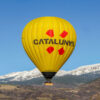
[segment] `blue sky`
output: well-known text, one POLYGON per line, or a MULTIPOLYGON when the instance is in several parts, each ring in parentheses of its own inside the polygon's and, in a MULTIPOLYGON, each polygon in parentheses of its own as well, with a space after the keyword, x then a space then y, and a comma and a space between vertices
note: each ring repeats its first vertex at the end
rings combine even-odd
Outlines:
POLYGON ((100 63, 100 1, 98 0, 50 0, 0 0, 0 75, 3 75, 8 73, 26 70, 31 70, 35 67, 26 54, 23 48, 21 41, 21 36, 24 26, 30 21, 35 18, 43 16, 54 16, 63 18, 69 21, 74 27, 76 31, 77 35, 77 42, 76 47, 73 53, 67 62, 63 65, 62 69, 67 70, 71 70, 83 65, 93 64, 100 63))

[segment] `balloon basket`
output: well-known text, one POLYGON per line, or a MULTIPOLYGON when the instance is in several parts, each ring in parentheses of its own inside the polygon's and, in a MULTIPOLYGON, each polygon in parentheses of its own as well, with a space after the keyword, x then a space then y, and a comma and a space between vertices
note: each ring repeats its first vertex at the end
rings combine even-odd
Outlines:
POLYGON ((51 81, 47 81, 43 84, 46 86, 53 86, 54 85, 51 81))

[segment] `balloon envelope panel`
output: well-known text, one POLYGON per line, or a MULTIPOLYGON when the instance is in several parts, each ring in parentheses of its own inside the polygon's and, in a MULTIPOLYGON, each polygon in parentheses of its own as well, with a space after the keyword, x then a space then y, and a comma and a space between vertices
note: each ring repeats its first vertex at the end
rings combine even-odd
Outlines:
POLYGON ((27 54, 32 61, 38 68, 41 72, 57 72, 61 67, 67 60, 71 54, 75 47, 76 43, 76 33, 72 25, 67 21, 61 18, 55 17, 42 17, 35 19, 29 22, 25 27, 22 34, 22 40, 23 46, 27 54))

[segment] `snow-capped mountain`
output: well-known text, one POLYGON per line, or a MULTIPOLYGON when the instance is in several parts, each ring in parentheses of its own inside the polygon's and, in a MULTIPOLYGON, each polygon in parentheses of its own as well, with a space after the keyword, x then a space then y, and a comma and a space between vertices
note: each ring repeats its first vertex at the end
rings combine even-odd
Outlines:
MULTIPOLYGON (((9 79, 9 81, 19 81, 30 80, 34 78, 43 77, 40 71, 36 68, 30 71, 14 72, 3 76, 0 76, 0 80, 9 79)), ((66 71, 62 70, 60 70, 57 74, 56 76, 62 76, 66 74, 66 71)))
POLYGON ((81 66, 78 68, 74 70, 68 72, 68 74, 75 75, 79 75, 91 73, 98 73, 99 72, 100 74, 100 64, 92 64, 94 65, 89 65, 81 66))
MULTIPOLYGON (((43 77, 39 70, 36 68, 30 71, 16 72, 11 73, 3 76, 0 76, 0 81, 5 81, 3 80, 10 81, 23 81, 30 80, 34 78, 36 78, 43 77)), ((99 73, 100 75, 100 64, 92 64, 94 65, 90 65, 82 66, 74 70, 70 71, 66 71, 62 70, 58 71, 58 74, 57 72, 56 77, 62 77, 68 75, 79 76, 85 74, 93 73, 96 74, 97 73, 98 74, 99 73)))

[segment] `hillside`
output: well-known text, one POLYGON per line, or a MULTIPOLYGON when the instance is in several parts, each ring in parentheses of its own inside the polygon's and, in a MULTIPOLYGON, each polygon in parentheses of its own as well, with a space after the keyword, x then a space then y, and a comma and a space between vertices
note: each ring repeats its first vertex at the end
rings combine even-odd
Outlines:
POLYGON ((62 85, 50 87, 45 86, 41 85, 26 85, 28 86, 24 85, 0 85, 0 100, 100 100, 100 79, 99 79, 97 80, 96 80, 90 83, 82 85, 80 87, 72 89, 73 88, 67 88, 62 85))

